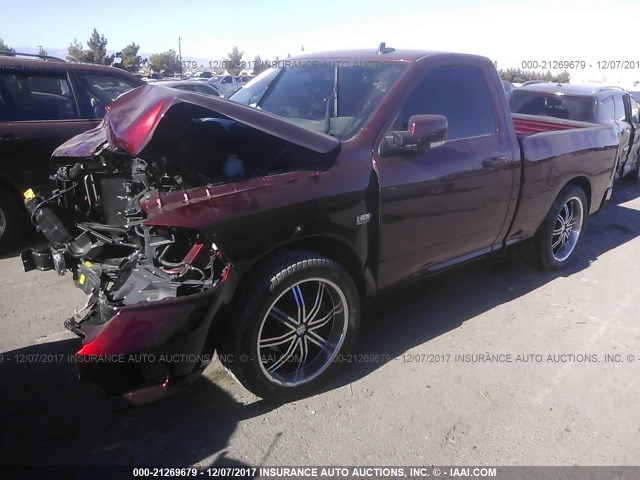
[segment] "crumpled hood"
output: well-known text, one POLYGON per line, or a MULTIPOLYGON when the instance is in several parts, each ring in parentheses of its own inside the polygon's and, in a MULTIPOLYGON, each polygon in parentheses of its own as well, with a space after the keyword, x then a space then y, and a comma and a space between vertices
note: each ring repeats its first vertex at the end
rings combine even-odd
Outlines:
POLYGON ((341 143, 334 137, 296 125, 281 117, 225 99, 192 93, 157 85, 143 85, 129 92, 116 100, 107 107, 107 113, 99 126, 75 137, 58 147, 53 153, 53 157, 91 157, 107 142, 110 148, 124 151, 133 157, 138 156, 152 138, 156 129, 164 116, 173 106, 185 102, 203 107, 284 140, 320 153, 326 153, 338 147, 341 143))

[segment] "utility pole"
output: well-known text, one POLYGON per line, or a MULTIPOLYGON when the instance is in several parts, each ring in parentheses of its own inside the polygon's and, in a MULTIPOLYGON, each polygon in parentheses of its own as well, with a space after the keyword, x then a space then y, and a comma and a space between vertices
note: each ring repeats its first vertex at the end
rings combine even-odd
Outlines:
POLYGON ((179 45, 179 57, 180 73, 181 78, 183 74, 182 62, 181 47, 181 38, 179 35, 178 39, 179 45))

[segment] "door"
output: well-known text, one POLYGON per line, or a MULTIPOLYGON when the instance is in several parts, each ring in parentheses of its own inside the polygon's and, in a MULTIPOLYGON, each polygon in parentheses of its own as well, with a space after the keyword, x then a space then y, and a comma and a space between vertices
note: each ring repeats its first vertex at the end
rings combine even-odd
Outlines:
POLYGON ((90 128, 93 124, 80 118, 78 106, 66 72, 43 72, 27 71, 0 72, 0 175, 21 190, 28 187, 35 187, 47 194, 50 184, 49 177, 51 173, 50 158, 54 149, 72 137, 90 128))
POLYGON ((235 84, 233 77, 229 75, 227 75, 220 81, 219 86, 219 90, 222 95, 227 98, 236 91, 235 84))
POLYGON ((448 122, 448 138, 443 144, 422 150, 413 156, 375 156, 381 184, 381 235, 379 277, 379 287, 383 288, 401 279, 460 260, 491 251, 504 224, 513 194, 514 174, 518 172, 520 157, 515 157, 511 138, 497 122, 494 107, 498 101, 491 93, 483 69, 475 66, 445 66, 428 71, 401 107, 389 131, 406 130, 409 116, 419 114, 444 114, 448 122))
POLYGON ((633 138, 633 134, 631 122, 628 116, 627 108, 624 101, 624 94, 621 92, 617 92, 613 94, 614 100, 614 117, 617 128, 619 140, 619 159, 617 167, 618 174, 622 174, 622 171, 629 157, 630 149, 633 138))

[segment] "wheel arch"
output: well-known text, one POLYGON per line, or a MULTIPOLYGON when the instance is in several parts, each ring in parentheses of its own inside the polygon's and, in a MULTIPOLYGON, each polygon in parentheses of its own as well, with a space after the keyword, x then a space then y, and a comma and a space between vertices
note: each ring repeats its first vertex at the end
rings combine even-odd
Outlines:
POLYGON ((297 248, 313 252, 328 258, 334 261, 344 268, 353 280, 357 287, 361 302, 368 296, 372 295, 374 287, 372 277, 366 274, 366 266, 362 264, 356 252, 344 241, 332 236, 311 236, 290 243, 280 248, 297 248))
MULTIPOLYGON (((567 186, 574 185, 580 188, 585 192, 585 196, 587 200, 586 212, 589 212, 591 203, 591 185, 589 181, 586 177, 582 176, 578 176, 572 178, 559 188, 553 200, 548 207, 547 212, 550 210, 555 202, 567 186)), ((536 228, 533 236, 535 236, 543 225, 545 218, 543 217, 536 228)))
POLYGON ((4 176, 0 175, 0 189, 8 194, 10 198, 14 200, 15 206, 20 207, 21 205, 20 198, 20 192, 17 186, 11 181, 4 176))
POLYGON ((587 177, 583 176, 577 176, 568 181, 560 190, 558 194, 568 185, 575 185, 582 189, 585 193, 587 201, 587 207, 586 211, 589 212, 591 211, 591 206, 593 201, 592 194, 592 189, 591 184, 587 177))
MULTIPOLYGON (((375 292, 375 283, 373 277, 362 264, 354 248, 349 245, 347 241, 331 235, 315 235, 302 238, 298 238, 269 250, 253 260, 249 265, 244 267, 232 288, 229 302, 221 307, 223 312, 219 315, 226 320, 215 322, 210 331, 208 345, 215 345, 226 335, 233 324, 233 319, 228 318, 228 313, 233 311, 235 302, 244 285, 251 281, 251 277, 254 272, 258 271, 275 256, 284 254, 287 250, 305 250, 325 257, 338 263, 349 275, 355 284, 358 291, 361 306, 367 297, 372 296, 375 292)), ((224 245, 220 246, 224 252, 224 245)))
POLYGON ((263 263, 267 262, 276 255, 280 255, 284 252, 291 249, 302 249, 323 256, 334 261, 347 271, 356 285, 361 301, 373 294, 374 288, 373 276, 365 274, 365 269, 356 252, 346 241, 334 235, 324 235, 320 234, 297 238, 273 248, 265 252, 251 262, 243 271, 233 296, 252 273, 260 268, 263 263))

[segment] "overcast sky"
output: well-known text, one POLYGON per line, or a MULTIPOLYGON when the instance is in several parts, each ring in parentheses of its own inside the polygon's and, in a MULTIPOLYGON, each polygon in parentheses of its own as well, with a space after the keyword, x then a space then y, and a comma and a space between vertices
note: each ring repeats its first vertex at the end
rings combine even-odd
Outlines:
POLYGON ((48 50, 65 49, 74 37, 85 43, 94 27, 108 39, 108 50, 120 50, 132 40, 141 45, 141 52, 150 53, 178 49, 178 36, 182 37, 182 58, 221 59, 236 45, 245 52, 245 59, 250 60, 257 54, 269 59, 299 54, 303 45, 306 52, 377 46, 383 40, 388 46, 474 53, 485 55, 498 62, 498 67, 519 67, 523 60, 584 60, 595 68, 571 72, 574 80, 598 80, 606 76, 609 82, 640 80, 640 69, 621 71, 598 71, 595 63, 600 60, 640 60, 640 0, 526 1, 486 0, 402 0, 398 1, 358 0, 317 0, 312 2, 288 0, 165 1, 128 0, 84 1, 56 0, 52 2, 0 0, 0 38, 15 48, 44 46, 48 50))

